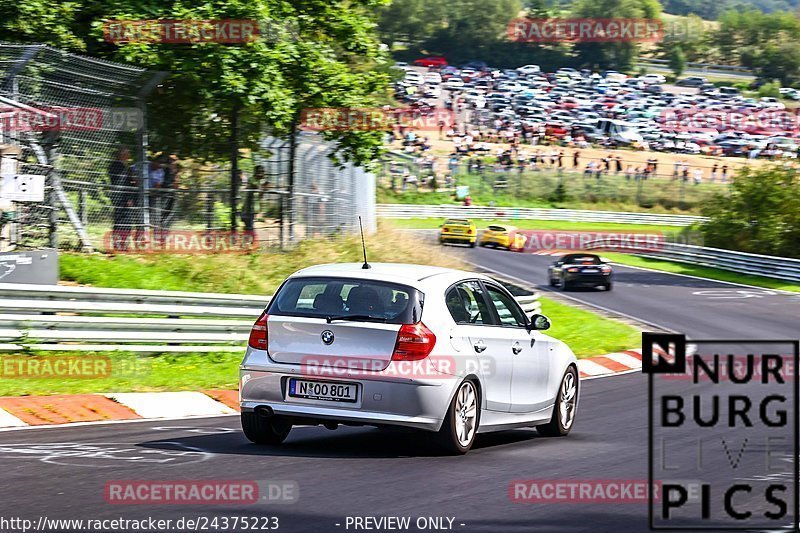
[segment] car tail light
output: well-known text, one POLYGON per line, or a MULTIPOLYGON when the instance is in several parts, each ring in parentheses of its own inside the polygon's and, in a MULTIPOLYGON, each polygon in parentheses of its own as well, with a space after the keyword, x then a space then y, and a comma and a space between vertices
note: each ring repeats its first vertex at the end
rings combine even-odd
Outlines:
POLYGON ((392 356, 392 360, 397 361, 407 361, 420 360, 426 358, 433 349, 436 341, 436 336, 421 322, 414 324, 403 324, 398 333, 394 350, 392 356))
POLYGON ((449 228, 445 227, 442 230, 443 233, 447 233, 449 232, 449 228))
POLYGON ((579 268, 575 267, 571 267, 567 269, 567 272, 578 272, 579 270, 579 268))
POLYGON ((253 326, 250 333, 248 344, 251 348, 263 350, 267 350, 268 346, 268 337, 267 324, 268 316, 264 310, 253 326))
POLYGON ((608 266, 602 266, 601 269, 602 272, 605 273, 610 273, 612 269, 608 266))

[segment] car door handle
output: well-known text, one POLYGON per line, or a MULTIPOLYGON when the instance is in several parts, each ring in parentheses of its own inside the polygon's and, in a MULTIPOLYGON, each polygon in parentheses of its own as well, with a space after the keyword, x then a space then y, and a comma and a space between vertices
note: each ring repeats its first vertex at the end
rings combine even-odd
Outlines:
POLYGON ((481 353, 486 349, 486 345, 484 341, 483 340, 479 340, 473 344, 474 348, 477 353, 481 353))
POLYGON ((512 349, 513 354, 515 355, 519 354, 522 350, 522 346, 521 345, 518 341, 513 344, 512 349))

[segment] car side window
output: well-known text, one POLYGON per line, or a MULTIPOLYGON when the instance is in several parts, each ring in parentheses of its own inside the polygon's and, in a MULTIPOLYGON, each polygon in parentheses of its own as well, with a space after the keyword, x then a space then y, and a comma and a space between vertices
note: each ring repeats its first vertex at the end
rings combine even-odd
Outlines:
POLYGON ((523 327, 527 324, 525 314, 517 302, 507 294, 496 287, 488 285, 487 289, 489 297, 497 312, 501 325, 506 326, 519 327, 523 327))
POLYGON ((450 288, 446 294, 446 304, 455 322, 459 324, 492 324, 492 319, 484 297, 484 292, 480 284, 475 281, 466 281, 458 284, 450 288))

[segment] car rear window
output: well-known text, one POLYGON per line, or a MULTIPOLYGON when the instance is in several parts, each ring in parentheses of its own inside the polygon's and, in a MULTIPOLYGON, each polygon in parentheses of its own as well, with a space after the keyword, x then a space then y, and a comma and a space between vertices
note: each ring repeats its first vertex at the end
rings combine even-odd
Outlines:
POLYGON ((490 225, 489 227, 488 225, 488 229, 492 231, 503 232, 507 230, 505 227, 501 226, 494 225, 490 225))
POLYGON ((444 224, 447 225, 469 225, 469 220, 463 219, 447 219, 444 224))
POLYGON ((366 316, 393 324, 409 324, 419 322, 422 313, 423 297, 421 292, 411 287, 390 282, 334 277, 296 277, 286 281, 273 298, 267 310, 267 314, 281 316, 316 317, 321 318, 354 315, 366 316))
POLYGON ((585 255, 581 256, 569 256, 564 259, 565 264, 574 264, 578 265, 585 264, 600 264, 602 263, 598 256, 585 255))

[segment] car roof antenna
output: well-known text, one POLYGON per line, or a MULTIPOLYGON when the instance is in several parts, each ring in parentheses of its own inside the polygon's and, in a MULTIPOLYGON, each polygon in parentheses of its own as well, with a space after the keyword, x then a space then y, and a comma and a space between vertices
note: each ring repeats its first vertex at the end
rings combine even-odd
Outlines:
POLYGON ((371 267, 367 261, 367 253, 365 244, 363 228, 361 218, 361 216, 358 217, 359 222, 359 226, 361 235, 362 247, 364 258, 364 264, 362 265, 362 269, 370 269, 371 267))

